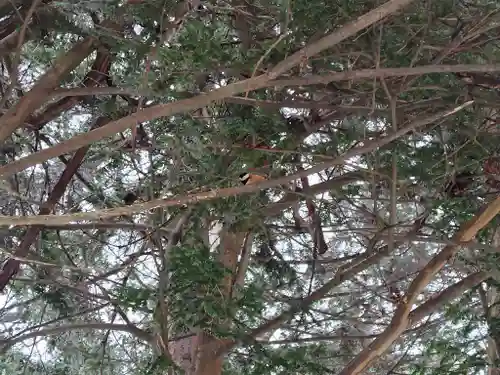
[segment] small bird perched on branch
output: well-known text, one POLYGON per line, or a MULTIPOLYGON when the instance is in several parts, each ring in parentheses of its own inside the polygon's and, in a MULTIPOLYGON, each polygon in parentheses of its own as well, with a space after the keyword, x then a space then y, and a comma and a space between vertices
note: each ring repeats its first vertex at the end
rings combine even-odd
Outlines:
POLYGON ((127 192, 123 198, 123 203, 124 201, 125 205, 132 205, 136 200, 137 202, 138 196, 133 192, 127 192))
POLYGON ((241 173, 239 177, 240 182, 244 185, 248 185, 258 183, 267 180, 267 178, 263 176, 255 174, 247 173, 241 173))

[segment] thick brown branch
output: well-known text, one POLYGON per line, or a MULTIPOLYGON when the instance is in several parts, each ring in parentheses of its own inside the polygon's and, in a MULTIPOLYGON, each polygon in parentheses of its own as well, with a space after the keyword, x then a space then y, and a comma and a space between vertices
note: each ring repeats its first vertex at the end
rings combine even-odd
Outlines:
POLYGON ((273 81, 273 86, 279 87, 294 86, 300 86, 326 84, 333 82, 347 81, 352 81, 373 78, 383 78, 401 76, 420 75, 425 74, 440 73, 474 72, 491 73, 500 72, 500 64, 491 64, 489 65, 431 65, 409 68, 388 68, 372 69, 352 70, 324 75, 315 75, 304 78, 300 78, 282 79, 273 81))
POLYGON ((489 272, 478 272, 468 276, 462 280, 452 285, 431 298, 415 309, 409 314, 409 326, 412 326, 434 311, 440 308, 445 304, 458 297, 468 290, 490 277, 489 272))
MULTIPOLYGON (((85 98, 83 96, 72 96, 63 98, 56 102, 51 104, 40 114, 31 118, 26 121, 33 128, 39 130, 46 124, 51 121, 63 112, 72 108, 85 98)), ((110 55, 108 50, 103 47, 98 50, 98 51, 94 62, 90 70, 86 75, 81 85, 86 88, 92 88, 101 84, 106 81, 111 63, 110 55)))
MULTIPOLYGON (((435 256, 429 262, 420 272, 410 285, 403 302, 398 307, 388 328, 380 335, 366 348, 353 359, 342 371, 339 375, 348 375, 359 374, 363 371, 378 357, 383 354, 402 333, 408 327, 411 322, 409 316, 412 307, 420 293, 446 263, 458 250, 458 246, 454 245, 448 245, 440 252, 435 256)), ((500 212, 500 196, 486 206, 471 220, 463 225, 459 232, 452 239, 458 242, 468 242, 500 212)))
MULTIPOLYGON (((18 225, 44 225, 49 223, 59 225, 66 224, 74 221, 99 219, 131 214, 160 207, 179 206, 185 204, 190 204, 219 198, 251 193, 264 189, 274 187, 305 176, 320 172, 332 166, 341 164, 346 160, 352 157, 364 154, 385 145, 415 129, 453 114, 473 103, 468 102, 460 106, 436 114, 427 118, 418 120, 378 140, 368 141, 362 146, 353 148, 344 154, 332 160, 294 174, 255 184, 209 191, 171 199, 158 199, 129 206, 92 212, 71 214, 72 215, 18 217, 0 216, 0 226, 18 225)), ((4 178, 12 173, 13 167, 19 162, 15 162, 0 168, 0 175, 4 178)), ((96 129, 87 134, 101 130, 96 129)))
MULTIPOLYGON (((277 65, 267 73, 253 78, 231 84, 206 94, 172 103, 164 104, 144 109, 133 114, 113 122, 104 127, 76 137, 62 143, 57 146, 29 156, 18 161, 18 167, 23 166, 21 170, 59 155, 73 151, 84 146, 111 136, 125 130, 138 123, 193 110, 206 106, 215 101, 244 92, 255 90, 273 85, 272 80, 302 62, 304 58, 311 57, 354 35, 364 28, 401 9, 414 0, 390 0, 390 1, 360 17, 355 21, 342 27, 321 39, 303 48, 277 65)), ((10 133, 18 127, 31 111, 26 114, 15 116, 16 110, 0 124, 0 141, 5 139, 10 133)), ((40 92, 41 96, 49 94, 44 86, 40 92)), ((51 83, 51 90, 55 88, 53 78, 45 80, 51 83)))
POLYGON ((65 76, 79 65, 96 47, 96 39, 93 37, 87 37, 73 46, 73 48, 64 55, 59 57, 54 63, 52 68, 47 71, 27 94, 20 99, 18 103, 4 114, 0 119, 0 141, 4 141, 11 133, 21 126, 31 113, 41 106, 47 99, 50 92, 58 86, 60 82, 65 76))
POLYGON ((295 53, 285 60, 278 64, 271 70, 271 78, 276 78, 300 63, 304 60, 314 56, 323 51, 336 45, 347 38, 355 34, 369 26, 402 9, 414 0, 391 0, 363 15, 359 17, 354 21, 342 27, 336 31, 307 46, 295 53))
MULTIPOLYGON (((79 149, 68 163, 59 180, 54 187, 50 194, 48 199, 40 207, 39 215, 48 215, 63 195, 67 187, 83 160, 90 146, 79 149)), ((24 235, 19 247, 14 252, 14 257, 10 259, 4 264, 0 273, 0 291, 2 291, 15 274, 19 271, 21 261, 18 259, 24 257, 28 254, 30 246, 35 241, 43 227, 42 225, 36 225, 29 228, 24 235)), ((110 119, 101 116, 93 125, 93 128, 101 126, 110 119)))

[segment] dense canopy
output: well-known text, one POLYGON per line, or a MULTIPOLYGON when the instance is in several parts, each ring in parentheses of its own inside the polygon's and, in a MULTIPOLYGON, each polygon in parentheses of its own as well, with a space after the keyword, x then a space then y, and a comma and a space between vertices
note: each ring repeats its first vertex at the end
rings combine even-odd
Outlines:
POLYGON ((198 0, 0 0, 0 276, 0 374, 188 374, 192 375, 329 374, 352 375, 367 373, 394 375, 500 374, 500 270, 499 261, 500 117, 500 2, 443 0, 439 1, 198 0), (243 174, 251 175, 247 185, 239 180, 243 174))

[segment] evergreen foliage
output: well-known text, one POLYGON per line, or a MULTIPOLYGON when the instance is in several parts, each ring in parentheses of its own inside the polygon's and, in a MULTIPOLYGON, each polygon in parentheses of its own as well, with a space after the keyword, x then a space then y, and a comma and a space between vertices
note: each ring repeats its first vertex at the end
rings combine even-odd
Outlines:
POLYGON ((353 366, 390 325, 413 280, 429 272, 428 263, 447 245, 458 249, 418 293, 405 329, 365 368, 366 372, 409 375, 478 374, 499 370, 500 330, 498 247, 500 243, 497 217, 492 220, 468 243, 455 243, 452 236, 497 198, 500 178, 499 118, 500 56, 498 45, 498 3, 480 1, 414 2, 353 34, 348 25, 384 3, 365 1, 273 0, 244 1, 90 0, 0 0, 0 106, 0 214, 8 218, 49 214, 63 218, 80 213, 100 212, 93 220, 72 219, 56 224, 10 226, 0 219, 0 246, 4 262, 0 285, 6 280, 0 312, 0 374, 211 374, 354 374, 353 366), (341 41, 317 53, 304 54, 296 65, 258 89, 250 84, 299 51, 335 31, 344 35, 341 41), (243 192, 237 176, 245 172, 265 175, 271 180, 298 173, 326 162, 321 171, 264 189, 243 192), (66 150, 64 144, 132 117, 131 126, 66 150), (246 88, 192 108, 186 105, 244 80, 250 82, 246 88), (159 110, 176 105, 170 115, 137 119, 151 109, 159 110), (456 112, 417 126, 418 121, 469 103, 456 112), (388 143, 374 144, 409 126, 411 130, 388 143), (9 279, 7 270, 19 259, 22 267, 9 279), (28 166, 11 169, 31 155, 36 157, 28 166), (194 197, 184 208, 176 198, 194 197), (49 158, 39 151, 57 149, 49 158), (124 203, 127 192, 137 199, 124 203), (191 356, 177 354, 191 347, 191 356), (75 55, 73 66, 63 67, 75 55))

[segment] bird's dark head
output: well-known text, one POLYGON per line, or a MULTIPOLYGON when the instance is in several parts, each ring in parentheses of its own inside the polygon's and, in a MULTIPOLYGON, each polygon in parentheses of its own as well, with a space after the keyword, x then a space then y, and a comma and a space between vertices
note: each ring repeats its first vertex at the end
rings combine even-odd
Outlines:
POLYGON ((243 173, 239 175, 239 179, 241 183, 246 184, 250 178, 250 175, 247 173, 243 173))

